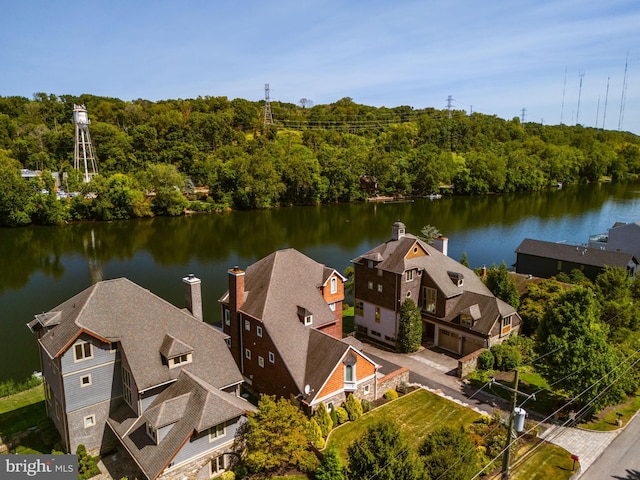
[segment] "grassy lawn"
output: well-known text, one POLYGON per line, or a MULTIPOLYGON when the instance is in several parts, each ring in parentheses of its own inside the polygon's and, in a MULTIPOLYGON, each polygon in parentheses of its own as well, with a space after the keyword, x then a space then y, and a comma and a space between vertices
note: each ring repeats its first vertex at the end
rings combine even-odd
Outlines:
MULTIPOLYGON (((564 480, 569 479, 574 472, 572 471, 573 463, 568 452, 560 447, 549 443, 545 443, 535 450, 530 456, 526 456, 522 463, 515 462, 512 468, 511 480, 564 480)), ((526 452, 519 452, 519 455, 526 455, 526 452)))
POLYGON ((7 397, 0 398, 0 437, 7 438, 16 433, 22 432, 27 430, 31 427, 37 426, 40 421, 46 418, 46 412, 44 400, 44 387, 40 385, 29 390, 7 397))
POLYGON ((480 417, 478 413, 425 390, 419 389, 396 400, 388 403, 368 413, 355 422, 349 422, 339 427, 332 432, 329 438, 328 445, 335 446, 342 461, 347 464, 347 447, 357 438, 361 437, 366 431, 369 426, 383 419, 389 419, 397 422, 409 441, 417 444, 431 432, 442 425, 467 425, 472 423, 480 417))
MULTIPOLYGON (((530 444, 526 446, 518 452, 518 458, 512 464, 510 480, 568 480, 574 472, 572 471, 573 463, 568 452, 560 447, 546 442, 537 447, 532 453, 528 453, 534 446, 530 444)), ((488 480, 497 480, 501 478, 501 471, 497 469, 485 478, 488 480)))
POLYGON ((354 307, 352 306, 347 309, 343 310, 343 317, 342 330, 343 336, 352 333, 354 330, 354 307))
POLYGON ((611 431, 619 428, 616 422, 618 418, 617 412, 622 413, 622 417, 621 418, 624 426, 640 408, 640 396, 637 391, 636 396, 629 397, 625 403, 616 406, 608 407, 595 416, 592 421, 580 424, 580 427, 597 431, 611 431))

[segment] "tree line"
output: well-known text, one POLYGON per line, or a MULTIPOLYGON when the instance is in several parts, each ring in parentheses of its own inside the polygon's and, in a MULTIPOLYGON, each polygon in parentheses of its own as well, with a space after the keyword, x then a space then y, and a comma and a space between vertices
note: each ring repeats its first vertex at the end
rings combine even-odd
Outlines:
POLYGON ((579 126, 547 126, 531 122, 522 124, 517 116, 510 121, 479 113, 448 112, 431 108, 420 109, 404 106, 390 108, 359 105, 347 97, 334 103, 307 108, 283 102, 270 103, 275 123, 264 126, 263 102, 210 96, 152 102, 141 99, 130 101, 90 95, 73 96, 37 93, 32 97, 0 97, 0 225, 20 225, 30 223, 54 224, 73 219, 106 219, 181 214, 187 209, 201 210, 266 208, 276 206, 358 201, 373 196, 420 196, 443 191, 463 195, 539 190, 550 185, 597 181, 604 176, 615 180, 636 177, 640 172, 640 137, 627 132, 606 131, 579 126), (71 122, 74 104, 85 104, 91 121, 90 129, 100 173, 90 185, 82 185, 73 169, 74 127, 71 122), (80 198, 56 203, 40 194, 46 185, 25 185, 18 173, 20 168, 61 173, 65 190, 81 192, 80 198), (198 185, 209 190, 193 190, 198 185))

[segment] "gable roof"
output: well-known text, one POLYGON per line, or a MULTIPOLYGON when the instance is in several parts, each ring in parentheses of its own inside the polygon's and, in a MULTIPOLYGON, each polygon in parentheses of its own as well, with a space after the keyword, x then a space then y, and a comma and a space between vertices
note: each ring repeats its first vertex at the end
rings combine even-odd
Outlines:
MULTIPOLYGON (((336 317, 319 290, 334 273, 345 279, 337 271, 317 262, 298 251, 291 248, 277 251, 247 267, 245 274, 245 298, 240 311, 245 314, 261 321, 278 351, 300 392, 304 392, 306 385, 317 391, 349 346, 342 341, 315 329, 321 326, 337 322, 336 317), (313 315, 312 325, 306 326, 298 319, 299 308, 313 315)), ((228 303, 228 290, 219 301, 228 303)))
POLYGON ((382 258, 376 268, 399 275, 410 269, 417 269, 428 274, 447 299, 465 292, 470 292, 493 297, 491 292, 477 275, 470 269, 444 254, 437 249, 411 234, 406 233, 397 240, 389 240, 351 261, 358 264, 363 259, 367 260, 373 257, 382 258), (418 256, 411 256, 414 246, 426 251, 426 255, 418 256), (453 273, 464 279, 463 285, 459 286, 451 279, 453 273))
POLYGON ((51 358, 61 355, 81 333, 85 332, 103 341, 120 343, 139 391, 143 391, 153 387, 176 379, 184 368, 218 389, 243 382, 242 377, 225 342, 226 335, 194 317, 187 311, 178 308, 127 279, 120 278, 96 283, 53 309, 59 322, 43 334, 39 341, 43 348, 51 358), (162 362, 161 351, 173 353, 185 350, 185 348, 193 348, 192 362, 171 370, 162 362))
POLYGON ((396 240, 392 239, 355 258, 352 262, 357 263, 375 258, 381 259, 375 267, 399 276, 408 270, 416 269, 426 275, 450 303, 447 308, 447 315, 440 319, 450 322, 463 312, 479 318, 469 330, 484 335, 493 335, 498 318, 515 314, 515 324, 519 324, 519 316, 514 308, 496 297, 478 276, 471 270, 415 236, 406 232, 396 240), (413 254, 413 252, 421 253, 421 249, 425 254, 413 254))
POLYGON ((232 394, 221 391, 207 384, 196 376, 186 371, 182 371, 175 382, 157 396, 141 417, 136 418, 128 407, 124 405, 110 416, 108 423, 148 478, 154 479, 162 472, 192 435, 204 432, 210 428, 243 415, 248 411, 256 411, 255 407, 248 402, 232 394), (170 426, 169 430, 157 445, 147 434, 146 427, 147 421, 156 429, 170 426))
POLYGON ((526 238, 521 243, 515 250, 516 254, 522 254, 545 258, 570 262, 598 267, 602 267, 606 265, 613 267, 625 267, 631 262, 639 264, 633 254, 629 253, 607 250, 582 246, 574 246, 566 244, 537 240, 526 238))

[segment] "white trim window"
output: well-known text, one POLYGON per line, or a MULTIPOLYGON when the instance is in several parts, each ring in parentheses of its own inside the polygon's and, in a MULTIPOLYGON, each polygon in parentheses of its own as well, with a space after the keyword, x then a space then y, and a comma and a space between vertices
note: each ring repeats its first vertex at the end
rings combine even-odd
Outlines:
POLYGON ((251 358, 251 351, 247 348, 245 348, 245 358, 250 360, 251 358))
POLYGON ((84 417, 84 428, 89 428, 95 426, 96 422, 96 419, 94 414, 84 417))
POLYGON ((226 422, 217 425, 209 429, 209 442, 213 442, 214 441, 225 436, 226 436, 226 422))
POLYGON ((365 385, 364 384, 363 390, 364 394, 368 394, 370 393, 370 389, 371 385, 369 384, 365 385))
POLYGON ((272 352, 268 352, 268 358, 270 363, 275 363, 275 354, 272 352))
POLYGON ((262 337, 263 335, 263 331, 262 327, 258 325, 257 327, 256 325, 256 333, 258 337, 262 337))
POLYGON ((333 302, 329 304, 329 306, 330 310, 335 312, 336 308, 336 306, 335 302, 333 302))
POLYGON ((264 358, 262 356, 258 356, 258 365, 262 368, 264 368, 264 358))
POLYGON ((330 290, 331 294, 336 294, 338 289, 337 288, 337 279, 335 276, 331 278, 330 283, 330 290))
POLYGON ((225 325, 230 326, 230 313, 229 309, 225 308, 223 309, 224 315, 224 321, 225 325))
POLYGON ((216 475, 225 471, 225 463, 224 454, 215 457, 211 459, 210 466, 210 475, 212 476, 216 475))
POLYGON ((77 362, 93 358, 93 345, 89 342, 85 341, 81 341, 74 344, 74 362, 77 362))
POLYGON ((249 320, 245 319, 244 323, 244 327, 246 331, 250 331, 251 329, 251 324, 249 320))
POLYGON ((80 379, 80 386, 83 387, 90 386, 92 383, 92 379, 91 374, 86 374, 88 375, 83 375, 80 379))
POLYGON ((414 270, 412 269, 406 271, 406 282, 409 282, 413 281, 414 275, 414 270))
POLYGON ((306 315, 304 318, 304 325, 307 326, 312 325, 313 321, 313 315, 309 314, 311 315, 306 315))

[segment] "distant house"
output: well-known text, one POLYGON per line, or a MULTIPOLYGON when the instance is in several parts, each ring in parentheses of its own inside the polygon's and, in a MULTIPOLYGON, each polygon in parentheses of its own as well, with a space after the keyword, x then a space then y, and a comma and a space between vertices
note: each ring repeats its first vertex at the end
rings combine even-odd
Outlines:
POLYGON ((588 244, 589 248, 595 248, 603 250, 612 251, 625 252, 633 254, 638 259, 640 259, 640 222, 628 223, 616 222, 607 232, 590 236, 588 244))
POLYGON ((243 270, 236 267, 228 271, 229 289, 220 299, 224 331, 228 336, 228 345, 246 381, 255 392, 294 399, 309 413, 320 403, 340 405, 349 393, 370 400, 377 399, 376 364, 356 348, 342 341, 342 303, 344 299, 344 277, 336 270, 322 265, 294 249, 287 249, 274 252, 243 270))
POLYGON ((239 396, 242 377, 226 345, 226 335, 202 321, 200 281, 191 275, 183 279, 188 310, 179 309, 125 278, 98 282, 46 313, 37 315, 28 325, 38 338, 48 413, 60 433, 67 452, 74 453, 80 443, 93 452, 105 452, 119 445, 125 448, 148 479, 182 478, 186 472, 198 471, 198 478, 208 478, 223 471, 227 465, 235 432, 253 406, 239 396))
POLYGON ((528 274, 538 277, 547 278, 563 273, 568 274, 575 269, 580 270, 587 278, 594 280, 603 270, 605 266, 624 268, 634 277, 638 267, 638 261, 632 253, 580 246, 529 239, 524 239, 516 250, 516 261, 515 268, 517 273, 528 274))
POLYGON ((487 348, 502 342, 519 331, 521 320, 514 308, 494 296, 474 272, 446 255, 447 242, 445 238, 436 239, 441 251, 407 232, 404 223, 397 222, 392 226, 392 239, 353 259, 355 274, 355 323, 359 335, 383 344, 395 347, 398 330, 401 305, 407 299, 411 299, 421 308, 423 328, 423 342, 434 345, 463 356, 482 348, 487 348))

